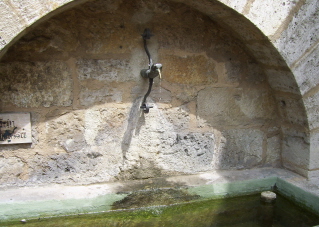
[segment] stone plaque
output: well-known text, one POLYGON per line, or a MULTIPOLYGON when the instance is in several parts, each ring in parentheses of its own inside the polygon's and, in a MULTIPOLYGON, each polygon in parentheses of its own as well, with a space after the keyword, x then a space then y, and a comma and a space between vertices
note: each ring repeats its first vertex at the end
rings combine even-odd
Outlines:
POLYGON ((30 113, 22 112, 20 113, 0 113, 0 144, 11 144, 28 143, 32 143, 31 132, 31 128, 30 113))

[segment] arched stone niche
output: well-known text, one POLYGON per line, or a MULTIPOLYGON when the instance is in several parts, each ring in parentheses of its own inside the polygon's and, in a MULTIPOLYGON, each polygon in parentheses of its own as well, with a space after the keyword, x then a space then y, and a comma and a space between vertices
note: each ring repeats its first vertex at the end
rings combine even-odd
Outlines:
POLYGON ((16 43, 3 58, 1 68, 3 92, 2 111, 26 110, 32 112, 34 139, 32 146, 17 146, 3 147, 3 162, 12 164, 6 165, 8 176, 1 181, 14 184, 65 182, 88 183, 126 179, 147 178, 166 175, 223 169, 237 169, 267 166, 284 166, 306 176, 309 163, 309 136, 307 128, 307 121, 298 87, 285 62, 261 32, 236 13, 218 2, 189 2, 181 3, 150 1, 112 2, 91 1, 64 12, 37 26, 16 43), (139 70, 148 66, 140 35, 145 27, 150 27, 155 35, 149 43, 153 58, 164 64, 162 81, 156 81, 151 97, 156 106, 149 115, 140 115, 139 108, 140 97, 144 94, 148 83, 139 77, 139 70), (235 23, 226 22, 236 17, 235 23), (11 178, 12 173, 19 177, 11 178))

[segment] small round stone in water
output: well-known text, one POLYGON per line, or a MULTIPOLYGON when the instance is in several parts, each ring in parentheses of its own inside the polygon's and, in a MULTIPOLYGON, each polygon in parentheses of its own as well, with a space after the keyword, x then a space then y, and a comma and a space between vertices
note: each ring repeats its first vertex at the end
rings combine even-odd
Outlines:
POLYGON ((261 193, 261 200, 264 202, 269 203, 273 203, 276 199, 276 193, 269 191, 265 191, 261 193))

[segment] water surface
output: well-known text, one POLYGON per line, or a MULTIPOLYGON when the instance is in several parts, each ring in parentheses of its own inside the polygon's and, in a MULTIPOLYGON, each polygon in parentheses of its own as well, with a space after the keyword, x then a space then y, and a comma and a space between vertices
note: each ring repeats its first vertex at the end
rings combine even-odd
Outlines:
POLYGON ((319 216, 312 213, 308 212, 280 195, 277 195, 277 200, 275 204, 264 204, 260 202, 260 194, 233 198, 190 202, 184 204, 164 206, 155 206, 141 209, 119 210, 95 214, 89 214, 64 217, 46 218, 34 220, 28 220, 24 224, 17 222, 0 223, 1 226, 30 226, 34 227, 69 226, 85 227, 90 226, 98 227, 111 226, 146 227, 161 227, 165 226, 182 227, 283 227, 293 227, 291 226, 309 227, 314 226, 319 224, 319 216))

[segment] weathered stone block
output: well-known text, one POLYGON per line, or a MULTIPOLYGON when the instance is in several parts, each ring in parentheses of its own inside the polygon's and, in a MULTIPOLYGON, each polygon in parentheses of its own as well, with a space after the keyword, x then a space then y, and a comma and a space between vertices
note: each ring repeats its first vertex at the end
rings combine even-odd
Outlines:
POLYGON ((120 171, 120 167, 123 163, 123 156, 121 144, 125 128, 125 124, 127 112, 126 108, 119 108, 104 106, 101 106, 84 111, 80 110, 66 113, 62 116, 50 116, 46 124, 46 144, 41 144, 50 148, 52 154, 38 154, 32 163, 27 163, 32 170, 29 179, 35 183, 44 182, 66 183, 72 181, 77 183, 84 184, 114 180, 120 171))
POLYGON ((307 113, 308 120, 309 126, 310 129, 314 129, 319 127, 319 108, 318 104, 319 96, 319 92, 312 94, 312 96, 310 96, 304 99, 304 103, 307 113))
POLYGON ((319 169, 319 131, 317 130, 313 130, 315 131, 311 132, 310 139, 310 151, 309 164, 309 168, 310 170, 315 169, 319 169))
POLYGON ((288 70, 282 70, 274 68, 269 68, 265 70, 266 76, 267 74, 268 81, 272 89, 279 91, 292 93, 295 94, 300 94, 299 88, 295 80, 292 80, 293 76, 291 72, 288 70))
POLYGON ((0 87, 1 95, 3 99, 3 105, 12 104, 18 107, 39 107, 62 106, 70 106, 73 100, 72 93, 73 90, 72 85, 72 80, 70 70, 64 62, 56 61, 50 62, 38 62, 34 63, 22 62, 9 63, 0 65, 0 80, 1 82, 0 87))
POLYGON ((317 45, 315 49, 314 49, 309 53, 307 53, 307 58, 303 58, 299 61, 297 66, 294 70, 294 74, 300 89, 302 95, 303 95, 309 91, 314 87, 319 85, 319 78, 317 72, 318 74, 319 68, 319 55, 318 57, 319 49, 319 45, 317 45))
POLYGON ((181 4, 170 6, 170 7, 174 8, 174 14, 161 14, 154 16, 154 21, 156 24, 156 30, 160 31, 158 36, 156 37, 161 48, 170 49, 177 49, 186 51, 190 53, 200 53, 206 50, 205 46, 209 44, 212 40, 209 37, 217 32, 216 26, 211 25, 209 29, 206 27, 207 23, 206 18, 197 11, 193 10, 189 10, 188 6, 181 4), (158 16, 166 19, 164 20, 159 20, 155 21, 158 16))
POLYGON ((186 84, 196 85, 201 84, 208 84, 212 83, 217 82, 217 75, 215 71, 215 63, 213 60, 206 57, 202 55, 193 55, 182 57, 174 55, 165 55, 165 58, 160 59, 161 63, 166 66, 163 69, 163 75, 165 75, 165 80, 171 83, 186 84))
MULTIPOLYGON (((171 148, 167 147, 160 151, 159 163, 158 165, 162 168, 167 171, 174 171, 182 173, 194 173, 202 171, 208 171, 213 169, 212 163, 213 159, 214 151, 215 147, 214 134, 210 133, 177 133, 171 148)), ((163 140, 162 143, 166 143, 163 140)))
MULTIPOLYGON (((225 0, 219 1, 201 0, 203 1, 197 1, 185 2, 192 6, 192 7, 205 14, 215 19, 218 18, 224 18, 231 17, 235 14, 237 14, 235 12, 228 9, 228 7, 223 4, 219 3, 221 2, 225 3, 225 0)), ((179 2, 183 2, 185 1, 181 1, 179 2)))
POLYGON ((267 139, 267 151, 265 163, 265 166, 280 167, 281 167, 281 137, 278 135, 268 138, 267 139))
POLYGON ((66 60, 68 57, 68 53, 76 51, 81 46, 77 36, 79 32, 75 26, 70 25, 70 18, 65 16, 65 20, 59 20, 55 18, 45 22, 39 26, 35 27, 32 31, 26 34, 14 45, 9 49, 8 53, 10 53, 4 57, 8 61, 43 61, 66 60))
POLYGON ((213 126, 239 125, 248 123, 253 120, 262 119, 275 119, 275 108, 272 100, 267 90, 261 91, 262 90, 251 89, 247 90, 238 88, 207 88, 198 92, 197 103, 197 113, 199 117, 207 121, 207 123, 213 126))
POLYGON ((164 81, 166 83, 163 83, 163 87, 171 92, 171 105, 175 106, 176 105, 180 105, 188 103, 196 100, 199 90, 201 90, 203 87, 199 85, 199 86, 192 85, 180 86, 173 84, 167 83, 164 81), (175 101, 180 101, 177 103, 173 102, 175 101))
POLYGON ((318 180, 319 170, 311 170, 313 171, 308 171, 308 175, 307 176, 309 180, 314 182, 316 184, 318 180))
POLYGON ((266 36, 270 36, 274 35, 277 31, 279 26, 284 23, 286 19, 297 4, 295 1, 286 0, 282 1, 264 0, 262 1, 255 1, 250 5, 249 13, 245 16, 249 19, 260 29, 261 29, 266 36))
POLYGON ((211 160, 214 149, 214 135, 211 133, 200 133, 190 132, 180 133, 174 130, 180 129, 182 130, 185 126, 176 127, 176 121, 172 122, 169 116, 174 116, 177 114, 173 111, 181 111, 179 123, 183 124, 183 122, 188 123, 188 118, 184 119, 185 109, 175 108, 171 110, 170 115, 163 115, 162 111, 155 106, 148 114, 139 116, 139 112, 131 112, 127 128, 122 143, 122 149, 125 160, 121 175, 126 177, 150 176, 154 173, 163 174, 180 172, 185 173, 192 173, 212 169, 211 160), (141 167, 143 172, 136 172, 141 167))
POLYGON ((0 13, 1 17, 0 26, 1 30, 0 43, 0 49, 4 48, 7 44, 19 34, 26 26, 21 16, 15 13, 15 11, 10 5, 10 4, 4 1, 0 1, 0 13))
MULTIPOLYGON (((91 2, 87 5, 89 9, 92 14, 100 14, 100 13, 104 14, 105 12, 110 13, 114 13, 114 11, 118 10, 122 2, 120 1, 107 0, 103 1, 95 1, 91 2)), ((69 1, 67 0, 59 0, 62 1, 69 1)))
POLYGON ((103 83, 99 83, 100 86, 96 88, 92 88, 89 84, 89 86, 81 86, 80 95, 79 93, 80 98, 79 98, 81 106, 91 106, 97 104, 102 104, 107 102, 120 103, 122 100, 122 93, 126 91, 122 92, 120 88, 112 87, 108 84, 104 85, 103 83))
POLYGON ((264 134, 262 131, 255 129, 231 129, 226 131, 222 132, 224 138, 224 142, 223 149, 218 150, 218 153, 214 154, 214 158, 215 166, 219 169, 228 169, 233 168, 238 169, 251 168, 259 166, 262 164, 263 146, 264 134))
POLYGON ((282 153, 282 158, 283 166, 300 174, 306 176, 309 163, 310 147, 308 135, 305 133, 300 132, 300 131, 289 128, 283 128, 283 132, 282 153))
MULTIPOLYGON (((240 61, 239 61, 235 63, 238 67, 238 68, 242 68, 240 74, 238 72, 237 75, 238 77, 247 83, 252 86, 254 86, 262 84, 266 84, 265 81, 267 81, 266 75, 258 63, 254 62, 248 62, 247 65, 240 61)), ((231 65, 234 63, 230 62, 229 64, 231 65)))
POLYGON ((218 76, 218 84, 224 84, 235 85, 239 82, 243 72, 244 71, 242 65, 237 61, 231 61, 227 62, 220 62, 216 63, 216 66, 215 71, 218 76))
POLYGON ((275 96, 276 98, 279 113, 281 117, 286 123, 293 124, 297 124, 301 126, 307 127, 308 121, 307 123, 307 118, 303 103, 298 96, 292 95, 284 95, 278 94, 275 96))
POLYGON ((46 4, 46 5, 48 12, 52 11, 58 8, 59 7, 63 6, 63 5, 73 1, 75 0, 53 0, 53 1, 51 0, 49 4, 46 4))
POLYGON ((75 112, 66 113, 63 115, 52 119, 47 121, 45 125, 46 139, 46 145, 58 150, 61 150, 61 147, 67 151, 67 152, 71 152, 76 151, 77 148, 81 150, 87 147, 87 144, 84 135, 85 130, 84 125, 84 118, 82 113, 78 111, 73 111, 75 112))
MULTIPOLYGON (((281 37, 275 41, 275 45, 280 51, 282 55, 290 66, 296 62, 312 47, 318 42, 319 36, 319 25, 318 21, 319 3, 316 1, 306 1, 299 10, 294 16, 289 24, 287 29, 281 33, 281 37)), ((280 12, 281 10, 277 11, 280 12)))
POLYGON ((36 0, 24 1, 18 0, 14 0, 12 1, 11 2, 12 6, 14 6, 15 10, 17 10, 24 20, 25 20, 26 24, 30 25, 43 16, 47 13, 48 13, 48 4, 42 4, 40 1, 36 0))
POLYGON ((247 5, 248 0, 218 0, 221 2, 227 5, 228 6, 232 7, 234 9, 239 12, 243 12, 245 9, 247 5))
MULTIPOLYGON (((237 35, 239 35, 241 39, 245 40, 246 41, 251 41, 255 42, 264 39, 264 35, 261 31, 256 29, 254 24, 251 23, 251 21, 236 17, 225 17, 227 18, 223 18, 223 21, 229 25, 233 31, 235 31, 237 35)), ((239 8, 241 3, 242 4, 246 2, 244 1, 239 0, 236 2, 240 1, 240 3, 237 3, 237 8, 239 8)), ((230 4, 233 4, 233 1, 231 1, 230 4)))
POLYGON ((89 110, 85 111, 85 130, 84 135, 88 144, 101 147, 108 146, 109 143, 116 144, 119 148, 127 125, 128 114, 128 110, 126 108, 104 107, 96 108, 89 110))
POLYGON ((122 82, 132 80, 137 76, 130 73, 129 61, 125 60, 120 60, 114 59, 104 60, 86 59, 82 59, 77 61, 77 66, 78 76, 81 81, 85 80, 90 79, 101 81, 112 82, 122 82))
POLYGON ((245 117, 243 113, 241 113, 240 108, 236 103, 236 96, 239 100, 241 97, 242 91, 238 89, 228 88, 229 89, 223 88, 206 88, 198 93, 197 102, 197 111, 198 117, 202 118, 206 120, 208 124, 213 125, 227 125, 238 124, 242 122, 245 117))
POLYGON ((172 124, 173 127, 175 131, 178 131, 189 130, 190 125, 190 116, 189 109, 186 107, 188 106, 182 106, 178 107, 173 107, 166 110, 163 110, 163 114, 164 113, 166 118, 170 124, 172 124))
POLYGON ((267 42, 251 42, 253 43, 248 43, 247 46, 254 55, 255 58, 264 65, 277 66, 281 67, 281 66, 286 64, 283 58, 279 55, 277 51, 273 46, 273 45, 267 42))
POLYGON ((38 145, 41 140, 40 138, 42 131, 40 129, 40 122, 42 118, 41 114, 37 113, 39 112, 33 111, 35 112, 31 112, 31 126, 32 144, 32 148, 34 148, 38 145))
POLYGON ((71 181, 80 184, 88 184, 96 182, 108 181, 113 180, 115 176, 119 173, 119 165, 122 163, 121 160, 120 150, 108 145, 108 149, 100 150, 102 149, 95 149, 76 151, 69 153, 63 153, 50 155, 48 156, 36 155, 34 159, 30 165, 32 170, 30 176, 30 181, 37 183, 41 182, 44 183, 66 183, 71 181))
POLYGON ((71 137, 71 135, 66 139, 59 142, 59 145, 67 152, 72 152, 79 151, 86 147, 87 145, 84 137, 82 133, 77 133, 79 134, 73 134, 71 137))
POLYGON ((0 181, 1 185, 14 184, 19 182, 20 181, 19 177, 24 171, 24 163, 20 158, 14 157, 6 157, 0 156, 0 181))

